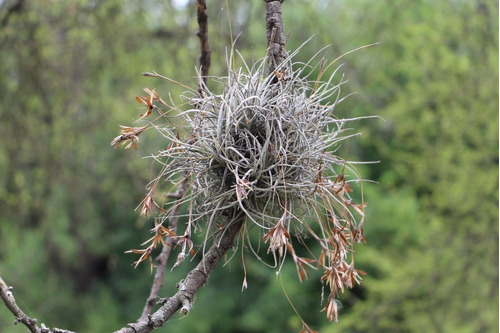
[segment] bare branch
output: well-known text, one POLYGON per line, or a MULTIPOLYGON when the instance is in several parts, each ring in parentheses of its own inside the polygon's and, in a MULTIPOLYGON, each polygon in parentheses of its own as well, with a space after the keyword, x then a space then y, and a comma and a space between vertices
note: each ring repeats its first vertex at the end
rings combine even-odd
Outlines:
POLYGON ((150 332, 164 325, 169 318, 179 310, 186 315, 190 310, 194 301, 194 297, 199 288, 207 282, 208 276, 228 250, 233 247, 234 240, 241 228, 245 220, 244 215, 240 214, 241 215, 219 233, 210 249, 205 254, 199 264, 192 270, 188 273, 187 277, 178 284, 179 291, 173 296, 163 301, 163 305, 153 314, 144 319, 140 320, 136 323, 129 324, 115 333, 145 333, 150 332))
MULTIPOLYGON (((197 0, 197 19, 199 27, 197 34, 200 40, 200 54, 199 63, 201 72, 198 92, 201 96, 203 90, 203 86, 206 85, 207 78, 211 62, 211 52, 208 33, 208 12, 205 0, 197 0)), ((160 255, 155 259, 158 264, 150 293, 139 321, 146 319, 151 314, 160 289, 163 285, 163 279, 167 263, 171 250, 174 245, 174 240, 168 237, 160 255)), ((181 206, 177 205, 169 219, 169 229, 176 234, 177 231, 178 217, 181 206)), ((173 195, 178 199, 184 195, 187 187, 187 176, 178 192, 173 195)), ((151 73, 144 73, 145 76, 151 76, 151 73)))
MULTIPOLYGON (((146 319, 151 314, 159 294, 160 289, 163 285, 163 279, 166 268, 166 265, 172 249, 175 244, 174 238, 168 237, 159 256, 156 258, 157 266, 149 297, 147 299, 146 303, 139 321, 146 319)), ((173 233, 177 233, 178 222, 181 205, 177 205, 174 209, 170 218, 169 219, 169 228, 173 233)), ((170 196, 179 199, 183 197, 187 187, 187 178, 186 178, 177 192, 170 196)))
POLYGON ((208 33, 208 13, 206 4, 206 0, 197 0, 198 9, 197 10, 197 17, 199 28, 197 35, 199 37, 200 41, 201 52, 199 60, 199 64, 201 69, 201 76, 202 80, 199 87, 199 93, 202 93, 202 81, 205 86, 207 79, 211 62, 211 52, 208 33))
POLYGON ((269 70, 269 74, 273 73, 276 68, 282 63, 286 56, 285 49, 286 40, 281 5, 284 0, 264 0, 266 3, 266 34, 268 46, 268 54, 270 65, 269 70))
POLYGON ((12 312, 15 317, 14 324, 22 323, 28 328, 30 332, 35 333, 74 333, 74 332, 67 330, 57 328, 49 329, 42 322, 41 327, 37 327, 37 319, 32 318, 28 316, 21 310, 17 304, 12 291, 12 287, 8 286, 0 276, 0 296, 8 309, 12 312))

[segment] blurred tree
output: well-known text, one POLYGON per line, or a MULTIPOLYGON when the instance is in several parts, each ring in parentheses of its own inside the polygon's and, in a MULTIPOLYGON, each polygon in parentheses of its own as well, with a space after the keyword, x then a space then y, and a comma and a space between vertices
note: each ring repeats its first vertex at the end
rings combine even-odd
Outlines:
MULTIPOLYGON (((147 9, 140 10, 140 1, 125 4, 120 1, 72 1, 50 2, 7 1, 0 12, 0 70, 1 74, 0 129, 4 136, 0 151, 0 271, 7 272, 24 304, 41 320, 72 328, 94 331, 110 330, 123 323, 128 310, 120 307, 114 299, 126 298, 140 308, 148 277, 130 268, 131 258, 125 258, 122 253, 136 242, 134 223, 144 223, 132 210, 140 202, 145 184, 149 181, 148 162, 138 162, 136 153, 114 153, 108 143, 116 131, 118 119, 134 118, 138 112, 129 106, 145 78, 139 77, 145 66, 177 68, 173 64, 187 58, 172 47, 169 58, 158 57, 159 53, 165 51, 165 37, 157 34, 157 27, 150 28, 147 9), (90 317, 101 316, 104 306, 111 316, 96 322, 90 317), (136 292, 142 296, 133 297, 136 292)), ((0 310, 0 332, 12 323, 11 316, 0 310)))
MULTIPOLYGON (((345 296, 339 324, 331 326, 320 313, 314 276, 298 287, 288 282, 295 279, 294 267, 284 267, 283 281, 289 295, 303 317, 323 332, 484 332, 497 330, 498 306, 498 3, 490 0, 465 0, 397 2, 356 0, 331 2, 323 1, 287 0, 283 9, 290 50, 315 33, 316 37, 299 54, 305 61, 326 44, 333 44, 327 52, 330 59, 359 46, 380 41, 382 46, 344 58, 350 89, 361 92, 339 106, 339 117, 380 114, 386 121, 369 121, 359 142, 351 141, 349 151, 361 160, 382 160, 380 164, 361 169, 362 176, 380 181, 381 185, 365 185, 365 198, 369 201, 366 231, 368 246, 358 249, 358 263, 369 273, 363 285, 345 296)), ((170 91, 174 99, 181 92, 178 86, 139 77, 140 72, 154 70, 185 82, 192 82, 199 52, 193 7, 180 7, 168 1, 7 1, 0 1, 0 129, 3 139, 0 154, 0 272, 9 275, 19 300, 34 318, 72 329, 91 332, 107 332, 135 319, 142 308, 150 278, 145 266, 133 271, 129 264, 135 259, 121 253, 136 244, 145 221, 131 210, 139 203, 150 174, 149 162, 137 160, 145 153, 131 151, 116 153, 108 145, 122 119, 134 119, 139 112, 131 104, 143 85, 155 84, 159 91, 170 91)), ((161 331, 178 330, 193 332, 251 332, 295 330, 300 326, 282 296, 280 283, 271 272, 257 263, 246 261, 250 289, 238 296, 243 269, 236 261, 212 275, 210 285, 198 295, 197 305, 187 320, 172 321, 161 331), (234 273, 229 280, 226 269, 234 273)), ((260 58, 265 52, 265 29, 263 25, 264 10, 260 4, 234 0, 229 2, 236 46, 246 57, 260 58)), ((225 51, 231 41, 224 0, 209 2, 213 58, 212 75, 221 73, 225 51)), ((13 327, 11 314, 0 310, 0 332, 25 332, 23 327, 13 327)), ((190 267, 188 263, 168 275, 165 294, 172 285, 190 267)), ((161 142, 141 138, 142 152, 161 148, 161 142)))
POLYGON ((357 83, 363 93, 359 105, 359 112, 368 113, 361 108, 379 109, 385 121, 378 126, 367 128, 367 136, 360 151, 370 153, 364 158, 379 159, 383 162, 374 168, 374 177, 382 183, 375 192, 395 193, 380 200, 369 194, 373 216, 387 221, 367 223, 367 242, 375 246, 375 251, 365 252, 371 275, 363 286, 364 296, 343 318, 341 325, 328 331, 385 332, 473 332, 496 331, 498 322, 498 25, 498 3, 491 1, 457 1, 437 2, 421 0, 410 4, 360 1, 338 4, 333 12, 335 25, 347 32, 337 42, 347 48, 363 37, 383 42, 369 62, 354 62, 357 83), (389 226, 395 230, 414 233, 414 241, 401 242, 402 234, 385 229, 389 226), (416 207, 405 216, 396 213, 406 206, 405 201, 416 207), (370 11, 359 11, 359 7, 369 7, 370 11), (385 244, 378 243, 381 236, 385 244))

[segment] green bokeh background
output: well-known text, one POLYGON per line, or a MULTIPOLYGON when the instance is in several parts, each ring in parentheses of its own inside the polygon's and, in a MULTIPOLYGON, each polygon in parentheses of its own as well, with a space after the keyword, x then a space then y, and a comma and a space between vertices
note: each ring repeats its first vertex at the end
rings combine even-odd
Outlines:
MULTIPOLYGON (((294 265, 284 265, 281 278, 249 254, 245 259, 249 288, 241 293, 243 270, 239 252, 225 267, 219 265, 206 286, 199 291, 193 311, 185 319, 178 315, 157 332, 297 332, 302 327, 282 291, 282 284, 295 307, 313 329, 323 332, 498 332, 498 2, 490 0, 398 1, 339 0, 335 1, 286 0, 282 6, 289 49, 295 49, 312 35, 316 36, 297 55, 304 62, 326 45, 331 45, 322 53, 331 60, 353 49, 376 42, 381 44, 347 55, 338 62, 348 80, 343 93, 358 92, 337 107, 339 118, 377 115, 382 118, 357 122, 355 130, 364 134, 349 143, 349 159, 381 162, 358 167, 363 177, 379 183, 364 183, 364 198, 368 203, 366 223, 367 243, 356 247, 357 267, 367 272, 362 284, 341 296, 340 323, 328 323, 322 310, 320 272, 312 272, 310 279, 299 284, 294 265)), ((145 157, 167 145, 153 130, 142 135, 139 150, 112 150, 108 143, 118 134, 118 125, 131 125, 140 112, 134 97, 145 87, 155 88, 163 96, 178 101, 182 88, 170 82, 141 76, 143 71, 155 71, 193 87, 199 53, 195 3, 184 6, 172 1, 64 0, 0 0, 0 274, 13 289, 19 305, 31 316, 48 325, 85 332, 110 332, 139 317, 152 279, 147 264, 133 270, 134 256, 123 253, 146 239, 151 222, 134 212, 156 167, 145 157)), ((249 63, 265 55, 264 1, 228 0, 233 36, 237 36, 236 46, 249 63)), ((225 55, 231 43, 226 1, 208 1, 213 75, 224 75, 225 55)), ((197 262, 196 258, 167 274, 162 297, 174 293, 176 282, 197 262)), ((0 306, 0 332, 26 332, 26 328, 14 324, 12 314, 0 306)))

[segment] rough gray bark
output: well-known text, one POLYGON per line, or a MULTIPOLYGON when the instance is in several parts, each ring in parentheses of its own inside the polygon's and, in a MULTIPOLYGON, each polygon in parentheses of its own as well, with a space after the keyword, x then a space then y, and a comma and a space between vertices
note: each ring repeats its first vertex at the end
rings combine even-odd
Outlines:
POLYGON ((141 320, 136 323, 129 324, 125 327, 114 333, 148 333, 164 325, 169 318, 179 310, 184 314, 189 313, 193 303, 195 295, 199 288, 206 283, 209 275, 216 265, 229 249, 233 247, 233 243, 245 220, 241 213, 240 216, 225 228, 221 232, 215 239, 213 244, 196 267, 188 273, 187 277, 178 284, 179 291, 173 296, 162 300, 163 305, 154 313, 141 320))
MULTIPOLYGON (((208 13, 206 4, 206 0, 197 0, 197 17, 199 28, 197 35, 200 40, 200 47, 201 51, 199 61, 200 68, 202 81, 206 86, 206 82, 211 62, 211 50, 209 41, 208 28, 208 13)), ((200 82, 199 91, 201 94, 202 89, 200 82)))
POLYGON ((270 74, 274 72, 277 67, 282 63, 286 55, 285 49, 286 39, 281 6, 282 0, 264 0, 266 3, 266 15, 265 19, 266 23, 266 33, 268 49, 268 55, 270 64, 269 71, 270 74))
MULTIPOLYGON (((170 237, 166 239, 161 252, 156 259, 157 265, 156 270, 151 289, 150 294, 148 297, 141 316, 139 320, 146 319, 148 315, 150 315, 156 303, 160 290, 163 285, 163 280, 167 264, 171 251, 175 244, 174 238, 170 237)), ((168 223, 169 228, 173 233, 177 233, 178 222, 181 205, 177 205, 174 209, 168 223)), ((176 194, 168 196, 175 199, 182 198, 187 188, 187 180, 184 181, 176 194)))
POLYGON ((30 332, 35 333, 75 333, 68 330, 56 328, 51 329, 47 327, 42 323, 39 328, 37 324, 37 320, 28 316, 21 310, 17 304, 12 291, 12 287, 8 286, 0 275, 0 297, 3 301, 6 306, 15 317, 14 324, 22 323, 28 328, 30 332))

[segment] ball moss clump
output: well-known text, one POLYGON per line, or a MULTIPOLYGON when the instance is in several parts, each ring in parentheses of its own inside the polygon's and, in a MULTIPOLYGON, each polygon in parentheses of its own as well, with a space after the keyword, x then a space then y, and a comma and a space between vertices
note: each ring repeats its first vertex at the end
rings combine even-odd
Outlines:
MULTIPOLYGON (((325 79, 325 62, 314 68, 308 63, 293 62, 294 53, 272 73, 266 73, 266 59, 259 60, 252 68, 245 65, 236 69, 229 60, 227 76, 210 78, 209 85, 218 87, 218 94, 202 84, 200 91, 183 94, 191 108, 177 112, 185 126, 158 126, 159 131, 169 140, 169 146, 154 157, 164 165, 158 178, 174 183, 184 182, 188 189, 184 197, 172 203, 172 207, 185 203, 189 206, 186 214, 188 221, 187 235, 190 235, 192 226, 205 228, 207 235, 220 231, 237 220, 245 219, 245 225, 241 233, 257 230, 279 268, 287 254, 293 258, 300 280, 308 278, 308 269, 323 268, 322 281, 331 288, 325 310, 330 320, 337 319, 336 294, 345 287, 351 287, 360 280, 359 271, 354 270, 353 243, 363 241, 364 203, 355 204, 350 196, 352 181, 345 175, 351 164, 335 153, 346 139, 352 136, 345 127, 346 123, 356 119, 338 119, 333 111, 341 99, 342 77, 338 83, 333 83, 337 70, 325 79), (294 247, 305 245, 305 238, 319 243, 319 253, 304 257, 299 256, 294 247), (314 79, 310 78, 314 72, 320 74, 314 79)), ((163 212, 163 222, 173 210, 168 209, 163 212)), ((249 237, 242 237, 256 254, 249 237)))

